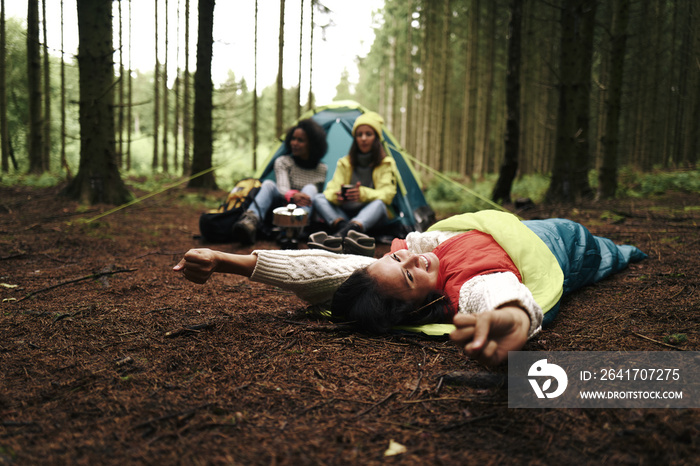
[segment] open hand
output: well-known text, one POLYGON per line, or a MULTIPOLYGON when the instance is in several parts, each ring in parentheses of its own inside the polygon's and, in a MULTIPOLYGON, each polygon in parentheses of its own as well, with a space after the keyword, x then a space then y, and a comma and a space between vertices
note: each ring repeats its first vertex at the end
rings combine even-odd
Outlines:
POLYGON ((457 314, 454 318, 453 323, 457 328, 450 334, 450 338, 462 349, 467 356, 488 365, 495 366, 506 360, 509 351, 521 350, 527 340, 530 323, 528 314, 518 306, 504 306, 498 309, 477 314, 457 314))

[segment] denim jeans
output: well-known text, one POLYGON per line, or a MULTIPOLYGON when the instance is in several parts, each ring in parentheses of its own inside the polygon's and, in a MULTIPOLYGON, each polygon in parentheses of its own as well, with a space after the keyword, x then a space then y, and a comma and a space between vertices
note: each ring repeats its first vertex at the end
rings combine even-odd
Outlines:
POLYGON ((383 201, 379 200, 371 201, 365 204, 359 209, 352 211, 347 211, 341 206, 337 206, 328 201, 324 195, 320 193, 313 198, 313 204, 314 208, 318 214, 328 225, 332 225, 336 219, 340 218, 361 224, 365 232, 375 226, 382 224, 388 220, 387 210, 383 201))
MULTIPOLYGON (((270 210, 276 207, 287 205, 288 203, 285 197, 279 191, 275 182, 266 179, 262 184, 260 189, 253 202, 250 206, 248 210, 253 212, 258 218, 262 220, 270 210)), ((309 196, 313 200, 318 193, 317 186, 310 184, 303 187, 301 192, 309 196)), ((305 210, 310 218, 312 206, 300 207, 305 210)))

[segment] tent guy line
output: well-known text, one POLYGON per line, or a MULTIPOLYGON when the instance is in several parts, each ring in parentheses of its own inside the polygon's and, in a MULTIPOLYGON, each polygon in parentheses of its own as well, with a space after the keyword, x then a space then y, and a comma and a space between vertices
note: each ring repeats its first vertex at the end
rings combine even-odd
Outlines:
POLYGON ((163 188, 140 197, 116 207, 96 216, 86 220, 87 224, 136 204, 147 199, 163 193, 184 183, 186 183, 193 179, 197 178, 215 170, 222 168, 234 162, 234 159, 214 167, 205 170, 163 188))

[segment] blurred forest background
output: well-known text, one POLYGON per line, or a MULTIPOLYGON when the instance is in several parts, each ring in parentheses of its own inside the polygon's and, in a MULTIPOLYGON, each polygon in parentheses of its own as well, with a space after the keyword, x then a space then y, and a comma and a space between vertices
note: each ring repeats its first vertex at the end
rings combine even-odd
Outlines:
MULTIPOLYGON (((452 181, 500 202, 526 196, 538 201, 571 201, 595 196, 646 195, 658 190, 677 189, 700 192, 697 158, 700 142, 700 5, 691 0, 387 0, 375 11, 375 39, 369 53, 346 66, 359 69, 359 82, 351 82, 347 73, 337 85, 336 100, 351 99, 383 115, 390 130, 411 155, 427 183, 427 197, 431 203, 458 202, 465 197, 452 181)), ((63 0, 27 0, 27 22, 5 16, 5 0, 0 0, 2 11, 0 43, 0 139, 2 143, 2 183, 67 183, 65 194, 87 203, 124 203, 132 197, 124 181, 152 188, 154 182, 179 180, 194 188, 228 188, 238 179, 255 174, 290 124, 317 105, 313 93, 314 69, 325 65, 313 61, 314 42, 333 24, 334 12, 320 0, 300 0, 299 36, 285 35, 285 0, 280 0, 278 12, 255 8, 256 34, 248 40, 257 53, 259 22, 279 21, 279 56, 254 59, 279 61, 275 85, 263 88, 238 77, 234 56, 228 81, 214 86, 211 76, 212 24, 217 21, 215 0, 155 0, 154 35, 176 14, 177 43, 156 37, 153 70, 131 69, 125 38, 132 33, 132 0, 77 0, 80 43, 78 57, 47 47, 46 3, 63 0), (286 65, 283 49, 298 49, 298 80, 289 84, 281 79, 286 65), (168 60, 178 60, 176 77, 168 76, 168 60), (196 60, 179 61, 196 48, 196 60), (302 96, 302 81, 310 89, 302 96)))

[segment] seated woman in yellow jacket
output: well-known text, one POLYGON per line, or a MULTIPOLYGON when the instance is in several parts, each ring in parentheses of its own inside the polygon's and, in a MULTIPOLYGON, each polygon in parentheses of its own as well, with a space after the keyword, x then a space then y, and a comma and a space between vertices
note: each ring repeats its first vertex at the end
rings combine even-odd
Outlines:
POLYGON ((383 120, 381 116, 373 112, 367 112, 357 118, 352 128, 353 142, 348 155, 339 160, 334 175, 323 192, 314 197, 314 209, 329 226, 333 235, 345 237, 349 231, 367 232, 372 228, 386 222, 388 215, 387 207, 391 204, 397 190, 396 166, 393 158, 386 154, 381 143, 383 120))

